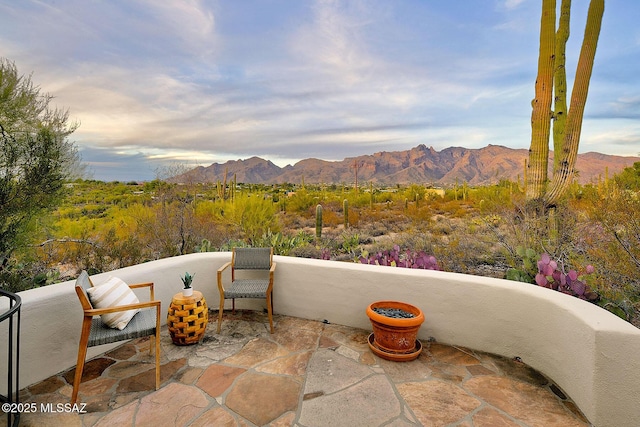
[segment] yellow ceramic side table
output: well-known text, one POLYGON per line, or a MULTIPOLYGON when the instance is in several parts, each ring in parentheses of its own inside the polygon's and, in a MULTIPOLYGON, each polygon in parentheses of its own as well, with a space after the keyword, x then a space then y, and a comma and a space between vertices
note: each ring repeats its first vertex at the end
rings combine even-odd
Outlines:
POLYGON ((193 295, 184 297, 182 293, 178 293, 173 296, 170 306, 168 310, 167 323, 171 338, 174 344, 179 345, 188 345, 197 343, 204 335, 208 321, 208 311, 206 301, 200 291, 193 291, 193 295))

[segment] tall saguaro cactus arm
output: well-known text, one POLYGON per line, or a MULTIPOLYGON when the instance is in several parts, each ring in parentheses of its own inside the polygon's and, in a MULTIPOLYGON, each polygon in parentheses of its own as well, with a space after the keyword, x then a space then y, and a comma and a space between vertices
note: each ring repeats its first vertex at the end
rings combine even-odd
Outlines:
POLYGON ((316 238, 321 240, 322 234, 323 219, 322 217, 323 213, 323 209, 321 205, 319 203, 316 207, 316 238))
POLYGON ((583 43, 578 61, 576 75, 572 91, 570 107, 567 117, 567 121, 562 144, 562 151, 555 156, 561 156, 558 167, 554 172, 553 180, 544 199, 546 206, 555 205, 571 183, 573 177, 576 162, 584 113, 588 92, 589 85, 594 63, 597 44, 599 37, 604 10, 604 0, 591 0, 589 7, 583 43))
POLYGON ((349 226, 349 209, 348 200, 344 198, 343 203, 344 225, 345 229, 347 229, 349 226))
POLYGON ((532 102, 532 115, 531 119, 532 131, 532 136, 529 154, 529 171, 526 192, 527 199, 533 200, 542 198, 546 187, 549 149, 550 124, 552 111, 554 65, 555 41, 556 0, 543 0, 540 37, 540 47, 538 65, 538 73, 535 86, 535 98, 532 102))
POLYGON ((554 89, 553 137, 554 157, 554 171, 558 169, 560 158, 558 154, 562 149, 562 145, 567 114, 567 95, 566 70, 565 66, 566 62, 566 46, 570 33, 570 16, 571 0, 562 0, 558 27, 555 44, 554 89))

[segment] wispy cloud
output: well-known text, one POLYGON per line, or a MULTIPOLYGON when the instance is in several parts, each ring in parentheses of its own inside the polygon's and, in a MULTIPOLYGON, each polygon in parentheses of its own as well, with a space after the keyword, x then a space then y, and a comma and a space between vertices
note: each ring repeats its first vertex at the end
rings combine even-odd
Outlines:
POLYGON ((509 9, 514 9, 518 7, 526 1, 524 0, 504 0, 503 4, 506 9, 511 10, 509 9))
MULTIPOLYGON (((54 98, 55 105, 70 109, 71 116, 82 124, 72 136, 99 178, 152 177, 157 166, 174 161, 205 165, 214 161, 261 156, 282 165, 310 156, 331 160, 368 153, 406 149, 421 143, 440 149, 450 146, 479 147, 490 143, 522 148, 530 142, 530 116, 538 49, 539 3, 525 0, 497 0, 490 8, 484 2, 345 0, 293 2, 287 0, 227 2, 212 0, 101 2, 62 0, 54 2, 0 2, 0 41, 4 54, 54 98)), ((635 0, 621 0, 606 7, 612 23, 605 20, 587 110, 583 139, 585 146, 610 138, 617 140, 615 153, 636 153, 629 146, 640 133, 625 117, 638 117, 638 47, 635 21, 628 17, 640 9, 635 0)))

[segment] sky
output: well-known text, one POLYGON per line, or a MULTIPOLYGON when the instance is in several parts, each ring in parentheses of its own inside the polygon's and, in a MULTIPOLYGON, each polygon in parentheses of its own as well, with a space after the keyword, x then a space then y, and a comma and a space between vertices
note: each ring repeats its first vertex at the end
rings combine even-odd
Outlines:
MULTIPOLYGON (((80 127, 71 135, 92 178, 107 181, 150 180, 176 170, 259 156, 282 167, 310 157, 332 161, 382 151, 401 151, 423 144, 439 151, 448 147, 482 148, 490 144, 528 149, 531 138, 530 119, 538 59, 541 0, 19 0, 0 0, 0 55, 15 63, 20 74, 31 75, 34 83, 54 98, 50 105, 67 110, 80 127)), ((640 156, 640 0, 607 0, 583 124, 580 151, 630 156, 640 156)), ((585 24, 588 0, 573 0, 567 59, 568 84, 571 89, 585 24)))

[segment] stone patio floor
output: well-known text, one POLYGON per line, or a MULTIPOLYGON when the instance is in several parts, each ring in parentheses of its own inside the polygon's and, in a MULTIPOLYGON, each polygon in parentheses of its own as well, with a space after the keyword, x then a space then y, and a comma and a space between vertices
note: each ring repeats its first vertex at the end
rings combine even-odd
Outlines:
MULTIPOLYGON (((86 404, 86 413, 46 413, 22 414, 20 426, 265 426, 367 426, 458 426, 463 427, 560 426, 565 427, 590 425, 569 398, 544 376, 520 362, 463 348, 423 341, 423 351, 417 360, 409 362, 390 362, 373 355, 367 345, 368 331, 291 317, 275 316, 276 332, 268 334, 268 322, 264 314, 248 311, 224 314, 222 334, 215 334, 217 311, 211 310, 206 334, 200 343, 182 347, 174 345, 165 326, 162 342, 161 389, 154 391, 154 356, 149 354, 149 339, 142 339, 127 343, 88 362, 80 389, 79 401, 86 404)), ((74 368, 24 389, 21 393, 21 403, 69 403, 74 368)))

